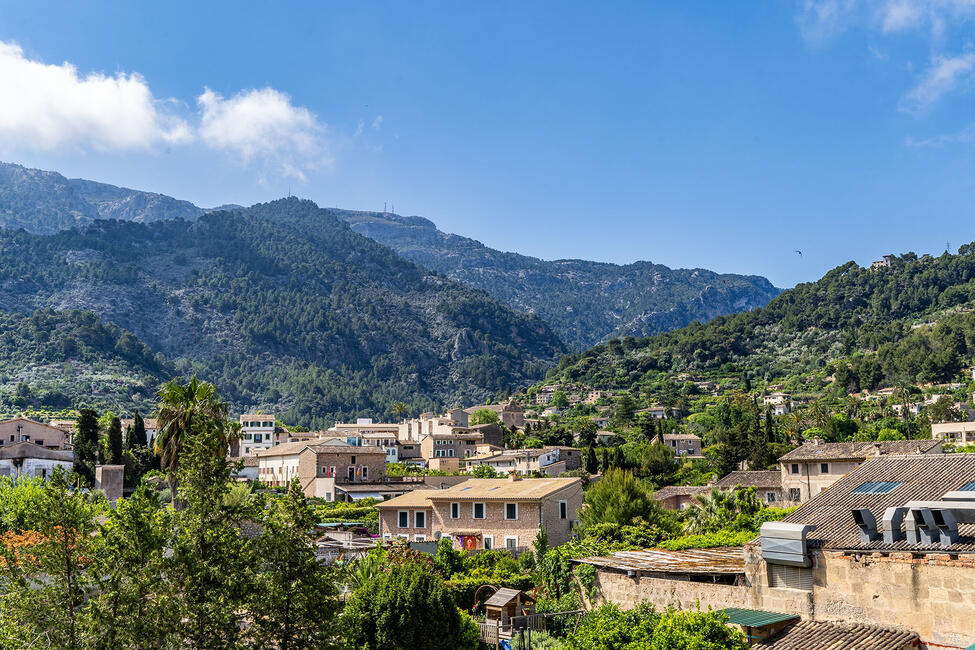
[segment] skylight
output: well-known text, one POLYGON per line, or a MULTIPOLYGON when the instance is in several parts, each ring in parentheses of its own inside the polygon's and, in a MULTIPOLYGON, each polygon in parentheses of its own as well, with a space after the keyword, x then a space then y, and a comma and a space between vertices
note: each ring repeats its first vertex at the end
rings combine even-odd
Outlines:
POLYGON ((865 482, 858 487, 852 490, 852 494, 888 494, 901 485, 902 485, 902 482, 865 482))
POLYGON ((971 491, 975 492, 975 481, 972 481, 967 483, 961 487, 960 486, 959 491, 971 491))

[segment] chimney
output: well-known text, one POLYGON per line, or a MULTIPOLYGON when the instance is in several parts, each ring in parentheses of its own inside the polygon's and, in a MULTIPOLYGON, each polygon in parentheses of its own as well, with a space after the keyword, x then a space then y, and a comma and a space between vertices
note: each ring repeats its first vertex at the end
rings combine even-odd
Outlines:
POLYGON ((513 469, 513 470, 510 471, 508 475, 508 479, 510 482, 514 482, 520 480, 517 471, 513 469))

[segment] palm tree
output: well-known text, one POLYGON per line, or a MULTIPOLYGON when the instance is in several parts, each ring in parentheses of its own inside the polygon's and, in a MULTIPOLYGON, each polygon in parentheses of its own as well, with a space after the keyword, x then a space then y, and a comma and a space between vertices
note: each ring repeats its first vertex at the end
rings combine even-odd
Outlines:
POLYGON ((401 423, 404 416, 407 411, 407 406, 401 401, 396 401, 392 406, 392 411, 397 414, 401 423))
POLYGON ((213 428, 217 428, 224 433, 227 417, 227 405, 221 401, 213 384, 200 381, 194 375, 188 384, 181 384, 176 380, 172 380, 163 385, 158 392, 159 403, 157 415, 158 433, 154 441, 154 452, 161 457, 161 465, 166 469, 171 496, 175 504, 177 477, 179 459, 186 436, 213 428))
POLYGON ((696 497, 698 503, 693 504, 687 511, 687 520, 685 526, 685 533, 690 534, 704 533, 717 528, 724 522, 731 518, 736 508, 734 490, 724 491, 714 486, 711 490, 696 497))

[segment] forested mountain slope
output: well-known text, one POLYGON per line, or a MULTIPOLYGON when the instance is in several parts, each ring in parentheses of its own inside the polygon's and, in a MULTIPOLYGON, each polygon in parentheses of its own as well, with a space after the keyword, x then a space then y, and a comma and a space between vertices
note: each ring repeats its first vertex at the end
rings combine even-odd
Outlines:
POLYGON ((975 358, 975 247, 966 244, 959 249, 959 254, 917 258, 912 252, 895 259, 891 268, 863 269, 852 261, 832 270, 817 282, 801 284, 785 292, 762 309, 715 319, 706 324, 696 323, 682 329, 647 338, 614 340, 581 354, 565 356, 550 377, 602 387, 632 387, 652 373, 714 373, 747 375, 760 379, 780 379, 831 365, 838 383, 851 391, 913 381, 948 381, 975 358))
POLYGON ((715 273, 704 269, 674 269, 644 261, 623 265, 580 260, 545 260, 491 249, 475 240, 441 231, 427 219, 385 213, 333 210, 334 214, 352 225, 353 229, 391 247, 402 255, 465 284, 482 289, 515 309, 540 314, 566 342, 577 349, 583 349, 614 336, 634 335, 643 336, 684 326, 694 321, 706 321, 716 316, 748 310, 763 306, 780 293, 768 280, 762 277, 715 273))
POLYGON ((105 321, 130 331, 161 357, 158 375, 166 375, 170 359, 176 373, 193 373, 215 382, 235 406, 281 413, 287 421, 315 426, 358 414, 387 415, 392 402, 402 400, 416 410, 458 402, 473 402, 540 377, 565 347, 541 318, 519 314, 486 295, 426 270, 361 235, 309 201, 285 199, 238 211, 208 213, 195 221, 173 220, 146 224, 118 221, 97 221, 78 229, 43 235, 0 230, 0 310, 28 314, 38 309, 91 311, 105 321))

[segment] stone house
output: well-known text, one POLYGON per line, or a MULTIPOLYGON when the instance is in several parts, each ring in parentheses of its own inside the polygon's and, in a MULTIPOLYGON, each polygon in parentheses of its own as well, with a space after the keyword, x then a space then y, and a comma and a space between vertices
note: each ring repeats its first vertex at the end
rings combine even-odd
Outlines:
MULTIPOLYGON (((147 442, 152 443, 152 442, 158 434, 158 421, 154 418, 145 418, 143 420, 146 433, 147 442)), ((122 427, 126 437, 134 424, 134 418, 126 418, 121 420, 122 427)))
POLYGON ((756 498, 768 505, 783 507, 797 504, 787 500, 788 495, 782 488, 782 473, 779 469, 770 471, 736 471, 732 472, 715 483, 715 487, 724 490, 755 487, 756 493, 756 498))
MULTIPOLYGON (((684 608, 748 608, 797 616, 803 621, 830 625, 834 631, 867 623, 881 627, 890 640, 888 645, 856 645, 847 639, 846 644, 825 647, 900 649, 907 646, 925 649, 966 648, 975 638, 975 465, 975 454, 915 454, 872 456, 780 522, 765 523, 758 538, 743 547, 679 552, 665 557, 658 548, 579 560, 597 567, 595 591, 597 602, 609 601, 628 608, 645 599, 661 608, 671 604, 684 608), (895 637, 894 630, 915 635, 911 646, 906 637, 895 637)), ((775 643, 785 631, 773 634, 763 647, 801 648, 775 643)))
POLYGON ((477 445, 483 442, 482 433, 468 429, 459 429, 455 431, 425 434, 420 442, 420 455, 426 463, 426 467, 450 472, 459 470, 464 459, 469 456, 475 455, 477 445))
POLYGON ((711 488, 708 486, 667 486, 659 489, 654 492, 653 496, 665 510, 682 510, 687 508, 694 503, 696 503, 696 496, 706 492, 711 488))
POLYGON ((335 438, 322 441, 304 441, 280 444, 270 449, 258 452, 258 478, 269 486, 287 487, 293 478, 297 477, 306 496, 335 500, 337 495, 336 487, 342 484, 381 482, 385 477, 386 451, 380 447, 348 445, 344 440, 335 438))
POLYGON ((56 467, 60 467, 67 472, 72 470, 74 459, 74 452, 69 450, 52 449, 46 446, 40 446, 36 443, 31 441, 22 441, 0 446, 0 476, 7 476, 12 478, 29 477, 49 478, 56 467))
POLYGON ((576 469, 582 466, 582 453, 580 449, 571 447, 548 446, 537 449, 507 449, 491 453, 469 457, 465 460, 466 470, 471 471, 479 465, 486 465, 503 474, 509 473, 513 471, 521 475, 527 475, 534 472, 542 472, 550 476, 557 476, 565 471, 576 469))
POLYGON ((702 442, 700 437, 694 434, 686 433, 663 434, 663 443, 673 449, 676 456, 680 457, 697 458, 703 458, 702 449, 702 442))
POLYGON ((60 428, 23 417, 17 417, 0 422, 0 446, 8 446, 23 442, 29 442, 35 445, 54 450, 69 448, 70 435, 60 428))
POLYGON ((932 439, 955 445, 966 445, 975 444, 975 422, 967 421, 969 422, 956 422, 934 423, 931 426, 932 439))
POLYGON ((816 438, 778 458, 782 479, 781 483, 786 501, 793 503, 803 503, 829 487, 840 478, 854 469, 869 457, 893 454, 941 454, 941 442, 937 440, 904 440, 896 441, 828 443, 816 438))
POLYGON ((784 415, 792 412, 793 406, 792 396, 786 393, 778 392, 774 392, 763 397, 763 405, 772 407, 773 415, 784 415))
POLYGON ((261 450, 268 449, 275 445, 275 436, 276 430, 274 414, 241 414, 238 419, 241 427, 239 445, 241 455, 246 456, 261 450))
POLYGON ((457 548, 472 550, 497 548, 522 549, 533 542, 540 527, 546 530, 550 546, 558 545, 569 541, 577 510, 582 506, 582 482, 577 478, 520 479, 513 475, 504 479, 471 479, 442 490, 418 490, 377 505, 380 513, 380 534, 384 539, 399 538, 414 541, 423 541, 450 537, 457 548))

